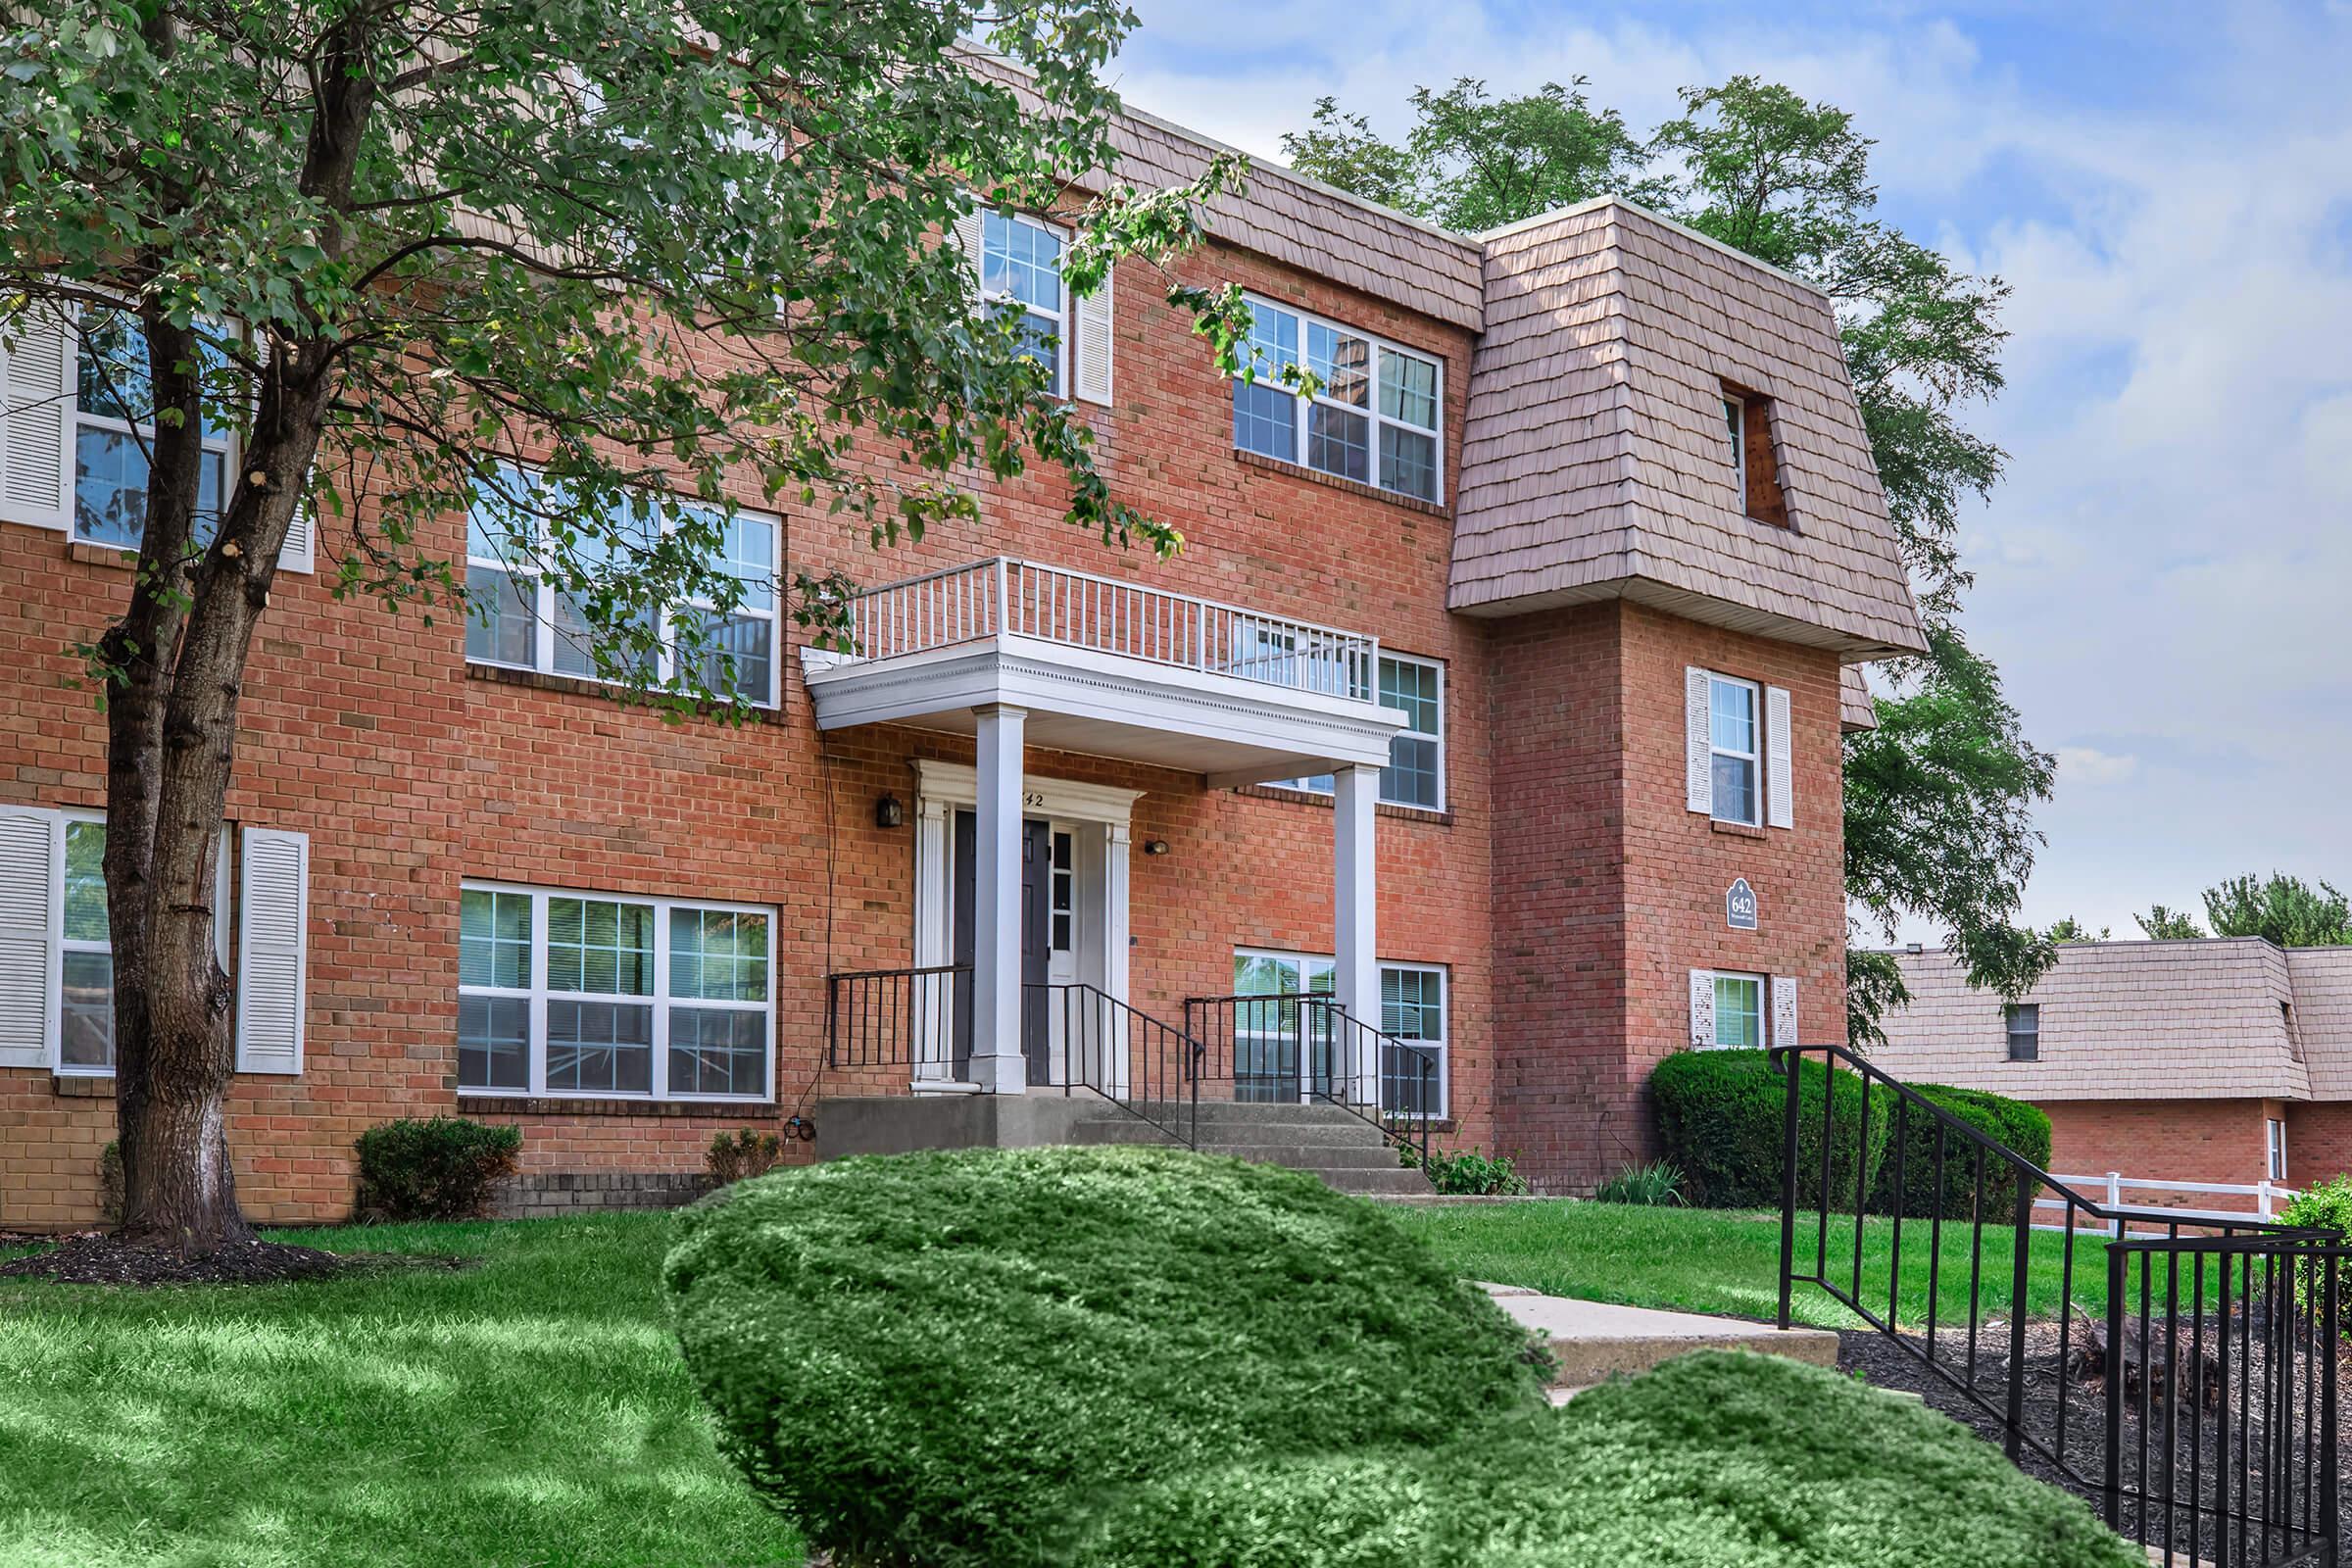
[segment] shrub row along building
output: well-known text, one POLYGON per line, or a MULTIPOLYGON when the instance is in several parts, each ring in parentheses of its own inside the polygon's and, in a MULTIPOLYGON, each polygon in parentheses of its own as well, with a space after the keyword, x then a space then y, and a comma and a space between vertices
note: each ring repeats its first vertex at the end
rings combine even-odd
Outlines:
MULTIPOLYGON (((768 511, 747 475, 727 564, 757 586, 729 634, 758 723, 674 726, 612 700, 561 596, 453 514, 422 551, 464 561, 478 612, 466 624, 331 599, 332 526, 293 541, 255 652, 221 859, 221 958, 238 983, 230 1138, 245 1207, 263 1220, 325 1220, 349 1211, 354 1135, 390 1117, 447 1112, 520 1122, 532 1183, 615 1197, 696 1171, 714 1130, 805 1123, 845 1096, 1008 1097, 1089 1085, 1125 1094, 1293 1099, 1329 1073, 1378 1075, 1387 1108, 1515 1157, 1542 1189, 1575 1190, 1652 1151, 1641 1086, 1665 1053, 1843 1032, 1840 724, 1869 721, 1856 664, 1921 649, 1921 633, 1826 298, 1810 286, 1618 200, 1594 201, 1478 237, 1451 234, 1264 167, 1177 273, 1248 288, 1261 366, 1302 363, 1322 380, 1313 396, 1224 378, 1143 268, 1077 301, 1060 286, 1064 214, 984 215, 958 234, 988 299, 1018 302, 1097 442, 1113 489, 1183 530, 1188 547, 1166 564, 1106 550, 1067 526, 1054 485, 1035 476, 984 491, 981 523, 880 556, 824 515, 768 511), (802 647, 772 586, 787 563, 867 581, 852 656, 802 647), (1205 1000, 1329 992, 1314 1015, 1205 1000)), ((5 359, 0 639, 9 689, 0 727, 0 1226, 89 1222, 112 1123, 101 722, 73 652, 122 601, 144 505, 135 425, 78 370, 83 334, 50 328, 16 341, 5 359)), ((1139 113, 1123 122, 1121 177, 1145 186, 1197 174, 1213 145, 1139 113)))

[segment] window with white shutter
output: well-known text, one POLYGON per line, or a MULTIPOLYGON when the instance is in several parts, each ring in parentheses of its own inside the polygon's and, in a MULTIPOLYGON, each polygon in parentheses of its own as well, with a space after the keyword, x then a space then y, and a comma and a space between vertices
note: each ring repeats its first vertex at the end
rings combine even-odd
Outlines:
POLYGON ((63 530, 71 527, 74 519, 71 421, 74 362, 70 321, 47 307, 38 307, 14 320, 0 324, 0 519, 63 530))
POLYGON ((1766 743, 1765 771, 1768 825, 1777 828, 1793 827, 1791 702, 1788 689, 1767 687, 1765 697, 1766 743))
POLYGON ((1714 999, 1714 974, 1709 970, 1694 969, 1690 972, 1689 1039, 1693 1049, 1711 1049, 1715 1043, 1714 999))
POLYGON ((1686 670, 1686 725, 1687 808, 1691 812, 1711 815, 1713 810, 1710 708, 1711 674, 1693 665, 1686 670))
POLYGON ((241 834, 238 965, 237 969, 236 1066, 240 1072, 299 1074, 302 1064, 307 945, 308 837, 301 832, 246 827, 241 834))
POLYGON ((1073 351, 1073 389, 1077 398, 1103 406, 1112 403, 1113 278, 1107 270, 1096 290, 1074 301, 1076 318, 1073 351))
POLYGON ((36 1068, 49 1065, 58 950, 56 918, 62 820, 58 812, 34 808, 0 808, 0 1066, 36 1068))
POLYGON ((1770 984, 1772 1012, 1771 1044, 1775 1047, 1788 1048, 1801 1044, 1796 983, 1795 977, 1774 976, 1770 984))

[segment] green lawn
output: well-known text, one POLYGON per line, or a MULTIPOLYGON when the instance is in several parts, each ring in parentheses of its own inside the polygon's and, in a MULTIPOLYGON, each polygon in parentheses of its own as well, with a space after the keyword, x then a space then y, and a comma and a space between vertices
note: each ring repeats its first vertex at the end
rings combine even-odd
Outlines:
MULTIPOLYGON (((1564 1201, 1447 1206, 1399 1210, 1400 1220, 1469 1277, 1606 1301, 1768 1319, 1777 1312, 1779 1215, 1564 1201)), ((1944 1222, 1936 1282, 1939 1321, 1963 1324, 1969 1298, 1970 1226, 1944 1222)), ((1929 1288, 1929 1221, 1903 1221, 1903 1324, 1916 1327, 1924 1317, 1929 1288)), ((2033 1238, 2028 1302, 2034 1316, 2052 1315, 2059 1306, 2063 1236, 2036 1231, 2033 1238)), ((1863 1300, 1883 1317, 1887 1295, 1892 1221, 1872 1217, 1863 1229, 1863 1300)), ((2012 1230, 1987 1225, 1980 1296, 1984 1309, 2005 1311, 2010 1293, 2012 1230)), ((2094 1307, 2105 1299, 2103 1240, 2080 1235, 2074 1245, 2075 1299, 2094 1307)), ((1860 1327, 1860 1321, 1818 1288, 1798 1285, 1791 1302, 1799 1321, 1832 1328, 1860 1327)), ((1850 1290, 1853 1265, 1853 1220, 1848 1216, 1830 1221, 1830 1278, 1850 1290)), ((1818 1239, 1817 1223, 1808 1219, 1798 1232, 1798 1268, 1810 1272, 1818 1239)))
POLYGON ((337 1250, 401 1250, 480 1257, 478 1268, 277 1286, 182 1288, 139 1293, 0 1281, 0 1565, 87 1568, 103 1565, 474 1565, 800 1564, 799 1541, 723 1466, 662 1313, 657 1288, 667 1215, 308 1232, 285 1238, 337 1250))

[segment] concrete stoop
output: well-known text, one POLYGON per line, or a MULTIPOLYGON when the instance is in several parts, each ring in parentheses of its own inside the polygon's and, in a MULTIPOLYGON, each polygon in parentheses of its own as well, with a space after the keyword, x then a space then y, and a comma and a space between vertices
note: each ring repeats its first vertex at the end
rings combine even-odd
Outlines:
MULTIPOLYGON (((1221 1102, 1200 1104, 1195 1121, 1199 1152, 1308 1171, 1338 1191, 1369 1197, 1404 1197, 1429 1193, 1428 1180, 1417 1170, 1403 1166, 1377 1128, 1338 1106, 1324 1104, 1221 1102)), ((1142 1120, 1116 1112, 1099 1113, 1080 1118, 1072 1127, 1073 1143, 1100 1145, 1165 1142, 1165 1135, 1142 1120)))
POLYGON ((1482 1286, 1522 1326, 1543 1337, 1555 1357, 1551 1396, 1555 1405, 1611 1377, 1642 1373, 1678 1356, 1705 1348, 1741 1349, 1777 1354, 1828 1368, 1836 1368, 1839 1341, 1833 1331, 1805 1328, 1787 1330, 1744 1320, 1631 1306, 1547 1296, 1527 1288, 1488 1284, 1482 1286))

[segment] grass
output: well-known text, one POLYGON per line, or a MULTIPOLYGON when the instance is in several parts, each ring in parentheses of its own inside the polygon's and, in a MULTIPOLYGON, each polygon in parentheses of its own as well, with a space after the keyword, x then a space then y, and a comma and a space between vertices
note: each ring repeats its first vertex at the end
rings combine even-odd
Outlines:
MULTIPOLYGON (((1399 1209, 1399 1220, 1468 1277, 1605 1301, 1756 1318, 1777 1314, 1780 1231, 1778 1214, 1564 1201, 1399 1209)), ((1964 1323, 1970 1293, 1971 1227, 1963 1222, 1943 1222, 1936 1283, 1939 1322, 1964 1323)), ((1909 1328, 1924 1321, 1930 1284, 1929 1221, 1905 1219, 1902 1228, 1902 1323, 1909 1328)), ((2037 1231, 2032 1237, 2027 1298, 2030 1314, 2053 1317, 2060 1306, 2064 1237, 2037 1231)), ((1888 1293, 1893 1222, 1874 1216, 1863 1226, 1862 1300, 1883 1317, 1888 1293)), ((2007 1226, 1984 1226, 1980 1309, 2006 1313, 2010 1297, 2013 1231, 2007 1226)), ((2105 1244, 2099 1237, 2077 1236, 2073 1261, 2076 1301, 2096 1311, 2105 1298, 2105 1244)), ((1860 1320, 1817 1287, 1797 1286, 1790 1304, 1796 1320, 1830 1329, 1860 1327, 1860 1320)), ((1828 1241, 1829 1277, 1850 1292, 1853 1274, 1853 1219, 1833 1216, 1828 1241)), ((1819 1244, 1818 1224, 1808 1215, 1798 1230, 1797 1268, 1810 1273, 1819 1244)))
POLYGON ((10 1568, 368 1563, 400 1568, 597 1564, 800 1564, 801 1543, 723 1464, 662 1312, 657 1274, 670 1235, 668 1215, 616 1215, 559 1221, 395 1226, 304 1232, 282 1238, 340 1251, 405 1251, 479 1258, 471 1270, 397 1272, 331 1282, 128 1292, 0 1280, 0 1564, 10 1568))

